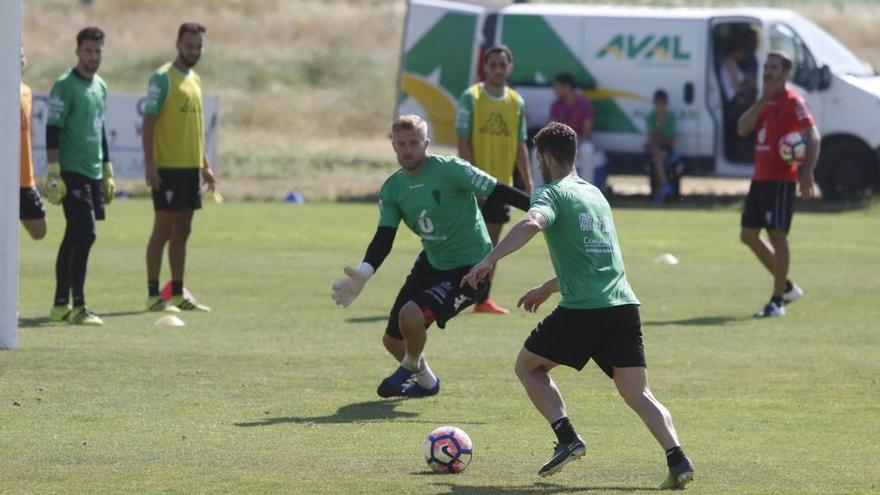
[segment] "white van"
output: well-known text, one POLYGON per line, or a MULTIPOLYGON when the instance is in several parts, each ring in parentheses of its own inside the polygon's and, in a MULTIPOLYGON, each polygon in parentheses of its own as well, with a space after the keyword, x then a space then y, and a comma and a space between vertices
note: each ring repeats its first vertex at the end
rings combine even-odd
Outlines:
POLYGON ((724 101, 720 72, 722 60, 733 43, 747 33, 757 37, 757 46, 750 56, 760 87, 760 67, 769 49, 781 49, 792 55, 795 63, 792 85, 804 95, 822 135, 822 153, 815 177, 827 199, 877 186, 880 181, 880 78, 835 38, 805 18, 790 10, 762 8, 665 8, 563 4, 519 4, 497 7, 441 0, 410 0, 402 46, 397 113, 419 113, 431 121, 434 142, 455 144, 455 107, 460 93, 480 78, 482 50, 498 42, 511 47, 515 61, 510 83, 525 97, 529 129, 535 130, 546 124, 553 95, 551 84, 556 73, 571 72, 595 105, 594 141, 608 156, 612 174, 642 169, 646 117, 654 90, 665 89, 678 119, 677 151, 686 159, 689 173, 725 176, 749 176, 754 168, 752 144, 730 132, 729 124, 736 117, 724 101))

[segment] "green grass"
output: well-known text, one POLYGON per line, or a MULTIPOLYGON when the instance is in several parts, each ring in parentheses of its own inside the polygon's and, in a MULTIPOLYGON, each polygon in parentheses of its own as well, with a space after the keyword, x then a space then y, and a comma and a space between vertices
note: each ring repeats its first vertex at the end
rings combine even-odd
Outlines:
MULTIPOLYGON (((417 401, 378 400, 374 387, 396 366, 380 345, 385 313, 419 249, 414 236, 402 232, 390 257, 357 302, 345 311, 332 305, 328 288, 345 264, 358 262, 375 227, 376 207, 365 205, 239 203, 211 204, 198 213, 189 252, 187 286, 215 310, 209 314, 184 314, 187 326, 178 330, 153 326, 156 315, 140 313, 145 300, 143 255, 151 214, 146 200, 113 203, 92 253, 87 293, 90 306, 105 317, 106 327, 95 329, 45 323, 53 290, 52 269, 63 223, 58 208, 50 207, 50 236, 40 243, 22 237, 20 349, 0 353, 0 469, 3 493, 111 493, 506 494, 629 493, 652 489, 665 475, 662 453, 634 414, 618 398, 611 382, 592 364, 581 374, 565 369, 554 372, 575 424, 591 446, 588 456, 544 483, 534 473, 551 452, 553 435, 531 405, 512 372, 513 358, 539 316, 518 311, 506 317, 460 315, 444 330, 431 329, 427 353, 445 388, 439 397, 417 401), (428 475, 419 450, 425 434, 444 423, 464 428, 475 441, 476 456, 469 470, 458 476, 428 475)), ((681 438, 698 471, 690 492, 712 494, 877 493, 880 428, 880 335, 877 331, 880 262, 877 255, 880 210, 797 214, 793 230, 793 276, 807 291, 784 319, 756 322, 748 316, 766 301, 771 279, 737 240, 738 214, 731 210, 703 211, 619 209, 615 214, 630 279, 643 303, 642 315, 651 382, 656 395, 671 409, 681 438), (652 259, 667 250, 681 258, 678 266, 657 265, 652 259)), ((551 273, 543 241, 538 240, 500 265, 494 298, 507 305, 551 273)))

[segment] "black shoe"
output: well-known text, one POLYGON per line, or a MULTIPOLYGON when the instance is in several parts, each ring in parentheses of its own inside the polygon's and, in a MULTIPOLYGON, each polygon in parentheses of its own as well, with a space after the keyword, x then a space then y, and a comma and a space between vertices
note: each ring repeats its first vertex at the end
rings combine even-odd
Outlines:
POLYGON ((670 468, 667 477, 658 488, 665 490, 674 489, 684 489, 694 478, 694 468, 690 460, 686 457, 676 465, 670 468))
POLYGON ((562 469, 570 461, 583 457, 586 453, 587 447, 581 438, 577 436, 574 441, 566 443, 560 443, 555 446, 553 455, 549 461, 542 466, 538 473, 539 476, 546 477, 554 474, 562 469))

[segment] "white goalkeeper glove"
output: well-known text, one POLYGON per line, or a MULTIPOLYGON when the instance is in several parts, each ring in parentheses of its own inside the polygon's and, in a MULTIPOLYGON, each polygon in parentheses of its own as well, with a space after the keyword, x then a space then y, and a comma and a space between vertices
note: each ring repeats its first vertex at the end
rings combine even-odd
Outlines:
POLYGON ((370 277, 374 274, 375 270, 370 264, 363 262, 355 268, 349 267, 344 267, 344 273, 348 276, 334 282, 332 288, 332 298, 336 304, 347 308, 357 297, 370 277))

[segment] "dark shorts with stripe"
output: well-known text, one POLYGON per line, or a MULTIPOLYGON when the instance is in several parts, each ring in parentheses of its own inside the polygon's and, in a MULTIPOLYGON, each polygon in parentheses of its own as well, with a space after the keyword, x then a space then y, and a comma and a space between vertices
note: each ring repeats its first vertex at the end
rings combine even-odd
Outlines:
POLYGON ((570 309, 559 306, 534 329, 524 343, 524 347, 531 352, 559 364, 564 365, 580 370, 592 359, 609 377, 613 378, 613 367, 646 367, 640 320, 639 305, 626 305, 594 309, 570 309))
POLYGON ((90 178, 74 172, 62 172, 62 179, 64 180, 67 192, 62 202, 63 211, 67 220, 86 224, 89 216, 93 215, 94 220, 105 220, 105 212, 104 196, 101 187, 102 181, 90 178))
POLYGON ((37 220, 45 218, 45 210, 38 192, 36 188, 29 188, 22 187, 20 190, 20 203, 19 216, 20 220, 37 220))
POLYGON ((385 333, 395 339, 402 340, 399 325, 399 311, 409 301, 415 302, 422 311, 428 326, 434 322, 442 329, 450 319, 479 300, 489 287, 487 277, 479 283, 477 289, 473 289, 467 284, 463 287, 459 287, 461 280, 469 272, 471 265, 445 271, 436 269, 429 264, 426 254, 422 252, 417 259, 403 286, 400 290, 390 313, 385 333))
POLYGON ((175 211, 184 210, 195 210, 201 208, 200 169, 196 168, 184 168, 180 169, 170 168, 157 168, 161 183, 159 190, 152 190, 152 197, 155 210, 175 211))
POLYGON ((741 220, 741 227, 757 229, 765 228, 782 230, 787 233, 790 228, 794 211, 795 183, 784 181, 752 181, 746 198, 741 220))

